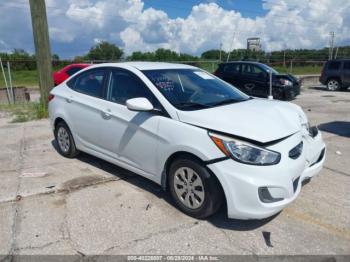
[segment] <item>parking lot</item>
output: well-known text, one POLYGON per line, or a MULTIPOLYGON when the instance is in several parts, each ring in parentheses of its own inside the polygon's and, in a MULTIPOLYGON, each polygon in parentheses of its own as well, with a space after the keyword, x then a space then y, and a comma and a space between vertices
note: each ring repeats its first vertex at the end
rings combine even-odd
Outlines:
POLYGON ((257 255, 268 254, 322 254, 333 255, 350 254, 350 92, 328 92, 319 87, 306 90, 293 102, 302 106, 313 125, 319 125, 327 145, 327 156, 325 166, 321 173, 310 182, 304 186, 298 199, 277 216, 261 221, 244 221, 228 219, 224 208, 216 215, 206 220, 196 220, 185 215, 175 208, 168 193, 162 191, 160 187, 150 181, 91 156, 82 153, 77 159, 65 159, 56 152, 48 120, 12 124, 9 117, 4 112, 0 116, 0 254, 68 254, 83 255, 110 254, 249 254, 257 255))

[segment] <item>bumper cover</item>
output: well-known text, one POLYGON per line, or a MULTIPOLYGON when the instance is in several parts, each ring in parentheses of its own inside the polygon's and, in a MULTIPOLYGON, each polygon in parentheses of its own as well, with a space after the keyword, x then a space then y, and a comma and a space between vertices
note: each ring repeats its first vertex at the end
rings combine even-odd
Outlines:
POLYGON ((323 166, 325 159, 325 145, 322 139, 320 131, 315 137, 298 133, 283 141, 268 148, 280 152, 282 156, 279 164, 271 166, 256 166, 241 164, 231 159, 208 165, 208 167, 218 178, 223 188, 226 197, 227 205, 228 217, 239 219, 262 219, 273 215, 279 212, 298 197, 304 180, 311 178, 320 172, 323 166), (303 140, 304 146, 302 154, 296 159, 291 159, 288 155, 288 151, 303 140), (279 199, 279 201, 266 203, 262 201, 259 192, 261 188, 268 188, 275 199, 279 199))

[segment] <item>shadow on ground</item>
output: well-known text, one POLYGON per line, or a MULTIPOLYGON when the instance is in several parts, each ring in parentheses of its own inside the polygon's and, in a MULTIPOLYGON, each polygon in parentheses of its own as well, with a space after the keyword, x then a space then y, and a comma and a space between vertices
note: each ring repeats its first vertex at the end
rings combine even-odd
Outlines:
MULTIPOLYGON (((174 202, 171 197, 169 192, 164 190, 157 184, 145 178, 127 170, 103 160, 88 154, 84 153, 80 153, 77 157, 77 159, 89 165, 93 166, 111 174, 131 184, 151 193, 155 196, 164 200, 176 208, 174 202)), ((227 217, 227 212, 225 203, 215 215, 214 215, 206 219, 209 222, 215 226, 222 229, 226 229, 238 231, 248 231, 256 229, 266 224, 272 220, 279 215, 279 213, 269 218, 264 219, 260 220, 243 220, 231 219, 227 217)), ((54 139, 51 143, 54 148, 58 154, 58 148, 57 144, 54 139)))
POLYGON ((349 87, 348 89, 345 89, 337 91, 329 91, 326 86, 319 85, 317 86, 312 86, 308 88, 310 89, 322 91, 335 92, 348 92, 350 91, 349 87))
POLYGON ((334 121, 332 122, 324 123, 319 125, 318 128, 322 131, 324 131, 330 133, 336 134, 336 135, 345 137, 350 138, 350 122, 344 121, 334 121))

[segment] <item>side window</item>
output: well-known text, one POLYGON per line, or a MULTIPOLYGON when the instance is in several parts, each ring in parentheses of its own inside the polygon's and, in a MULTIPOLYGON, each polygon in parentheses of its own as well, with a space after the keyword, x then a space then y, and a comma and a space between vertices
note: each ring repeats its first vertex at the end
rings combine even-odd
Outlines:
POLYGON ((344 64, 344 69, 349 70, 350 70, 350 61, 345 61, 344 64))
POLYGON ((224 66, 224 72, 229 73, 239 73, 240 70, 239 65, 240 64, 228 64, 224 66))
POLYGON ((330 70, 339 70, 341 65, 341 62, 339 61, 331 61, 330 63, 329 61, 328 68, 330 70))
POLYGON ((125 70, 113 70, 111 74, 111 78, 110 78, 107 98, 109 101, 125 105, 127 100, 132 98, 145 97, 153 104, 155 108, 159 108, 159 104, 156 98, 144 83, 137 76, 132 73, 125 70))
POLYGON ((82 69, 81 67, 72 67, 65 72, 70 76, 71 76, 82 69))
POLYGON ((75 83, 73 89, 78 92, 99 98, 103 98, 103 85, 105 80, 106 74, 106 70, 102 69, 94 69, 96 70, 91 70, 84 72, 76 77, 75 83))
POLYGON ((263 73, 263 70, 259 67, 255 65, 253 66, 251 66, 252 72, 253 73, 259 75, 257 74, 263 73))
POLYGON ((246 74, 251 74, 252 73, 252 69, 251 65, 247 64, 242 64, 242 72, 246 74))

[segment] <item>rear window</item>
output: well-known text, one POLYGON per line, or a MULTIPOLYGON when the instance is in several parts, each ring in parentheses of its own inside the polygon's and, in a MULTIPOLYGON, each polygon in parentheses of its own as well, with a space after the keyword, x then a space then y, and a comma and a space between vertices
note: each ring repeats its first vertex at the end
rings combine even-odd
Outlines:
POLYGON ((339 70, 341 65, 341 62, 339 61, 333 61, 329 62, 327 69, 328 68, 330 70, 339 70))
POLYGON ((99 98, 103 98, 103 87, 105 79, 107 74, 107 70, 102 68, 98 68, 96 69, 92 69, 84 72, 78 75, 72 79, 68 81, 67 85, 76 91, 87 95, 99 98))
POLYGON ((82 67, 72 67, 65 72, 70 76, 71 76, 82 69, 82 67))
POLYGON ((223 71, 227 73, 239 73, 240 69, 240 65, 238 64, 227 64, 223 66, 223 71))

